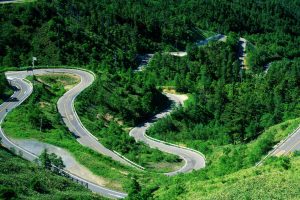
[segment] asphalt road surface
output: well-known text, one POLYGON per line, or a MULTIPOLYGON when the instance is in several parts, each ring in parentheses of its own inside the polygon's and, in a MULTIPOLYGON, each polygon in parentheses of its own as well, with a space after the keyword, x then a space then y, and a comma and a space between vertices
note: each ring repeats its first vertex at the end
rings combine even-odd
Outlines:
MULTIPOLYGON (((200 46, 204 46, 208 44, 209 42, 214 41, 219 41, 226 42, 227 36, 221 34, 217 34, 215 35, 210 37, 204 40, 203 40, 196 42, 196 45, 200 47, 200 46)), ((138 55, 139 59, 138 59, 140 64, 139 65, 136 70, 133 71, 137 72, 145 70, 144 69, 150 61, 154 55, 155 54, 146 54, 142 55, 138 55)), ((162 54, 168 54, 173 56, 182 57, 187 56, 187 52, 181 51, 177 51, 179 52, 165 52, 162 54)))
POLYGON ((221 34, 217 34, 215 35, 210 37, 205 39, 206 40, 203 40, 196 42, 197 47, 198 46, 202 46, 206 45, 211 41, 226 41, 227 37, 227 36, 221 34))
MULTIPOLYGON (((179 173, 185 173, 200 169, 205 167, 205 157, 199 152, 190 149, 182 148, 178 146, 174 146, 169 144, 165 144, 164 142, 156 140, 146 135, 146 131, 153 123, 169 114, 172 110, 172 108, 171 107, 156 115, 151 119, 147 122, 137 127, 133 128, 130 132, 130 136, 134 137, 136 141, 141 141, 147 144, 152 148, 157 148, 162 151, 172 154, 177 155, 182 158, 185 162, 185 164, 183 167, 176 171, 167 173, 165 174, 170 176, 175 175, 179 173)), ((177 105, 179 105, 183 103, 183 102, 179 95, 170 94, 166 94, 168 98, 172 101, 177 105)))

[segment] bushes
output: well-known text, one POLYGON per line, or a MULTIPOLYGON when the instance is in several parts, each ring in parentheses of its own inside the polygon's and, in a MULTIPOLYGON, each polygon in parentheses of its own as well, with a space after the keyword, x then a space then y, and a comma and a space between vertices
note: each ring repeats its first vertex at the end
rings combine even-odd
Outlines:
POLYGON ((53 153, 49 154, 48 153, 46 149, 45 149, 39 157, 39 159, 43 167, 50 170, 52 167, 53 166, 54 166, 60 169, 63 169, 65 166, 63 162, 61 157, 59 157, 53 153))
POLYGON ((284 157, 272 157, 268 158, 265 162, 265 164, 269 165, 273 167, 280 168, 282 168, 286 170, 290 169, 291 165, 290 158, 288 157, 282 156, 284 157))

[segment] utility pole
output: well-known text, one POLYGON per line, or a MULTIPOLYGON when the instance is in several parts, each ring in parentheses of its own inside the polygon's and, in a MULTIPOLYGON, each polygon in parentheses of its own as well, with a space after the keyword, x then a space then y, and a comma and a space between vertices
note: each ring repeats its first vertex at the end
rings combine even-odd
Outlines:
POLYGON ((37 61, 37 57, 32 57, 32 72, 34 76, 34 71, 33 73, 34 70, 34 66, 35 68, 34 62, 37 61))
POLYGON ((42 132, 42 127, 43 119, 41 115, 40 124, 40 132, 42 132))
POLYGON ((38 60, 37 59, 36 57, 32 57, 32 68, 33 82, 33 87, 34 85, 35 80, 34 75, 34 65, 35 67, 34 62, 38 60))

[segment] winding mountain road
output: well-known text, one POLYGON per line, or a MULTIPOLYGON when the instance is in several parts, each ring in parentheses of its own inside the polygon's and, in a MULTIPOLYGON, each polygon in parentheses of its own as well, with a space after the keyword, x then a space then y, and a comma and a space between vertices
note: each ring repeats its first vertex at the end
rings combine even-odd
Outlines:
MULTIPOLYGON (((139 167, 134 163, 122 157, 110 150, 104 147, 82 124, 74 108, 74 100, 81 92, 92 84, 95 78, 93 74, 89 72, 75 69, 38 69, 31 71, 20 71, 6 72, 6 76, 12 86, 16 87, 16 90, 10 99, 2 104, 0 107, 0 122, 2 122, 7 113, 19 105, 29 97, 33 90, 33 85, 25 79, 27 76, 34 75, 38 75, 56 73, 66 73, 78 75, 81 79, 80 83, 67 92, 58 100, 57 105, 58 110, 65 124, 76 138, 79 143, 92 149, 102 154, 110 157, 114 160, 135 167, 139 167)), ((180 173, 185 173, 205 167, 205 161, 204 156, 200 153, 189 149, 166 143, 162 141, 158 141, 150 137, 146 137, 145 132, 148 127, 158 119, 163 117, 171 112, 171 108, 168 109, 158 114, 152 119, 145 123, 143 127, 135 127, 130 133, 136 140, 144 142, 152 147, 154 147, 166 152, 180 156, 186 163, 181 169, 165 174, 170 176, 180 173)), ((32 161, 38 158, 35 152, 30 152, 28 145, 31 143, 18 143, 14 142, 5 136, 4 132, 0 128, 0 133, 3 145, 8 148, 13 148, 20 152, 25 159, 32 161), (26 144, 26 148, 21 145, 26 144)), ((79 180, 83 183, 87 184, 92 191, 100 193, 101 195, 113 198, 122 198, 126 197, 126 194, 108 189, 95 184, 90 181, 66 171, 68 174, 76 180, 79 180)), ((183 103, 177 95, 167 94, 168 97, 177 104, 181 104, 183 103)))

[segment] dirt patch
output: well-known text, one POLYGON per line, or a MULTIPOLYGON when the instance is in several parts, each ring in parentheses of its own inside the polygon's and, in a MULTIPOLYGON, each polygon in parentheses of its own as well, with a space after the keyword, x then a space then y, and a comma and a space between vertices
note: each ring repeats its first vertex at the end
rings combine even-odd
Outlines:
POLYGON ((177 93, 174 86, 161 86, 162 90, 164 93, 177 94, 177 93))
POLYGON ((63 85, 65 90, 69 90, 79 83, 81 79, 80 76, 74 74, 62 73, 53 73, 49 74, 41 75, 36 75, 38 81, 46 85, 50 86, 54 84, 59 83, 63 85))
POLYGON ((111 114, 107 113, 104 115, 104 119, 107 121, 109 121, 113 120, 113 116, 111 114))
POLYGON ((174 95, 182 101, 182 102, 188 99, 188 96, 185 94, 181 94, 177 92, 173 86, 165 86, 161 87, 163 88, 163 93, 169 94, 173 94, 174 95))
POLYGON ((153 169, 154 170, 158 172, 161 172, 166 173, 176 171, 180 169, 181 169, 184 164, 184 163, 183 159, 181 162, 173 163, 166 162, 162 162, 154 163, 155 162, 149 163, 148 167, 153 169), (162 170, 163 168, 163 172, 162 170))

